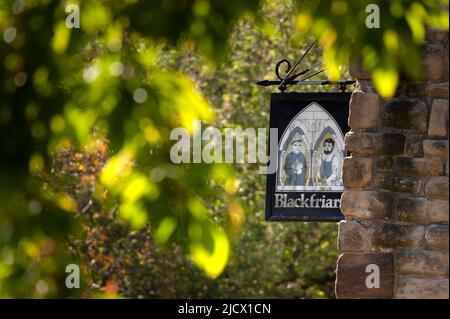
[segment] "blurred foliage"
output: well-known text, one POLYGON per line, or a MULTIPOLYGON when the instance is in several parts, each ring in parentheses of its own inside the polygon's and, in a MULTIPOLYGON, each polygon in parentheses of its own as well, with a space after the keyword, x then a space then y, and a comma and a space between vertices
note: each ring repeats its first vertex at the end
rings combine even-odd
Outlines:
MULTIPOLYGON (((52 186, 61 190, 70 176, 75 177, 73 184, 63 188, 72 198, 77 198, 78 215, 83 221, 83 236, 73 236, 70 247, 71 251, 82 259, 85 272, 89 274, 91 287, 105 290, 115 287, 113 291, 127 297, 230 298, 234 297, 315 298, 333 297, 334 269, 338 252, 335 246, 337 230, 336 224, 268 223, 263 220, 265 193, 265 176, 259 175, 257 165, 240 165, 236 167, 240 177, 236 195, 239 200, 227 204, 221 196, 203 197, 205 203, 233 240, 233 250, 227 267, 220 277, 213 279, 206 277, 194 266, 178 244, 174 243, 162 247, 157 244, 158 230, 154 230, 149 226, 139 230, 130 230, 118 217, 118 206, 107 207, 108 195, 96 196, 98 189, 98 171, 86 169, 98 167, 98 163, 104 163, 108 155, 107 144, 100 139, 96 139, 97 146, 91 151, 78 152, 73 149, 58 153, 50 180, 52 186)), ((273 75, 273 61, 284 56, 294 59, 298 53, 288 31, 292 28, 294 20, 290 13, 294 9, 292 5, 272 7, 268 3, 262 9, 267 23, 273 25, 279 21, 276 30, 266 31, 250 17, 242 20, 233 30, 230 42, 231 53, 224 63, 215 67, 190 50, 181 51, 169 46, 161 46, 157 64, 160 69, 175 69, 189 76, 215 109, 216 119, 212 124, 217 127, 257 127, 268 121, 268 100, 271 92, 267 88, 264 93, 252 83, 254 79, 273 75), (235 109, 230 105, 242 105, 235 109)), ((319 55, 313 53, 307 57, 307 64, 316 63, 319 55)))
MULTIPOLYGON (((84 290, 69 290, 64 287, 65 265, 72 263, 83 264, 85 285, 100 288, 108 296, 247 296, 275 296, 314 297, 331 296, 336 232, 335 225, 315 224, 268 224, 262 221, 265 176, 256 174, 256 167, 212 164, 174 165, 169 161, 170 131, 177 126, 192 129, 192 120, 197 119, 219 126, 267 126, 268 89, 256 88, 251 82, 273 76, 271 69, 275 61, 285 57, 297 59, 300 48, 314 37, 318 39, 331 77, 345 76, 346 68, 340 62, 351 51, 362 52, 364 65, 372 72, 377 89, 386 97, 393 93, 399 72, 410 70, 405 65, 419 65, 418 45, 423 38, 424 24, 448 29, 448 13, 439 8, 440 1, 294 1, 266 1, 263 9, 257 10, 260 1, 161 0, 157 1, 118 0, 53 1, 49 0, 0 0, 0 207, 0 297, 35 297, 100 296, 84 290), (380 4, 382 30, 364 28, 366 2, 380 4), (79 4, 81 14, 81 29, 67 29, 65 6, 70 3, 79 4), (71 254, 66 254, 69 236, 71 254)), ((319 57, 311 56, 312 63, 319 57)))
MULTIPOLYGON (((77 211, 76 199, 57 188, 43 186, 42 180, 47 180, 53 154, 71 147, 79 148, 94 143, 99 136, 107 135, 111 154, 101 175, 102 183, 94 194, 102 194, 108 189, 111 199, 105 206, 119 204, 119 215, 135 229, 142 228, 148 221, 152 224, 161 242, 176 241, 188 247, 192 260, 209 276, 216 277, 222 272, 228 259, 230 247, 229 239, 223 228, 215 222, 209 213, 202 198, 222 196, 225 203, 231 199, 234 188, 223 189, 222 185, 236 184, 233 169, 228 165, 196 165, 180 167, 170 163, 169 151, 171 144, 169 133, 175 127, 190 127, 194 119, 209 121, 214 117, 210 106, 187 77, 171 70, 161 70, 155 64, 158 53, 158 45, 160 37, 189 46, 197 46, 212 57, 224 47, 230 25, 246 10, 254 11, 257 1, 250 1, 227 6, 223 0, 212 3, 201 1, 83 1, 79 3, 82 29, 68 29, 64 27, 66 2, 54 1, 15 1, 1 1, 0 12, 0 30, 3 36, 0 46, 1 71, 0 75, 1 115, 0 199, 2 234, 1 247, 15 252, 23 240, 38 242, 50 236, 45 231, 60 231, 60 235, 66 235, 71 227, 70 217, 61 211, 77 211), (39 210, 37 219, 48 220, 50 213, 68 217, 60 223, 35 233, 30 229, 40 228, 29 219, 17 220, 19 207, 12 201, 17 196, 28 197, 42 206, 47 202, 45 214, 39 210), (154 17, 141 16, 146 12, 153 12, 154 17), (154 27, 168 23, 162 29, 154 27)), ((31 277, 23 286, 24 293, 14 290, 3 290, 7 285, 1 284, 4 295, 29 296, 36 281, 31 277)), ((15 278, 15 258, 11 258, 11 270, 3 270, 2 282, 15 278)), ((32 264, 41 271, 45 267, 29 258, 21 277, 28 278, 24 273, 33 272, 32 264)), ((41 290, 43 296, 60 295, 47 290, 41 290)), ((24 215, 29 216, 28 202, 24 202, 24 215)), ((57 265, 57 272, 65 268, 57 265)))
POLYGON ((422 75, 422 58, 419 45, 425 40, 425 30, 427 26, 432 28, 449 30, 448 0, 371 0, 355 1, 335 0, 331 1, 320 0, 318 1, 298 1, 299 14, 296 19, 296 29, 301 34, 313 34, 318 40, 323 50, 323 55, 328 67, 327 74, 332 79, 338 79, 342 74, 342 67, 352 54, 352 59, 360 59, 365 69, 370 72, 375 86, 379 93, 386 98, 392 97, 395 93, 399 80, 403 76, 410 79, 419 80, 422 75), (379 28, 367 28, 365 24, 367 17, 374 11, 366 9, 368 5, 377 5, 379 9, 379 28))
MULTIPOLYGON (((54 171, 50 176, 49 183, 60 188, 77 200, 80 209, 77 215, 82 221, 82 235, 72 237, 69 250, 75 255, 80 256, 85 273, 90 275, 89 287, 102 290, 108 297, 118 295, 137 298, 193 298, 272 297, 276 298, 309 297, 331 297, 332 293, 334 275, 333 270, 337 252, 334 245, 336 234, 336 225, 299 224, 268 224, 261 220, 260 214, 255 214, 256 209, 261 210, 263 201, 259 201, 256 208, 251 204, 245 208, 252 212, 247 218, 241 238, 237 241, 230 264, 219 278, 213 279, 206 277, 189 260, 179 245, 173 244, 162 247, 154 242, 152 228, 147 226, 140 230, 131 230, 117 216, 117 205, 108 211, 104 205, 105 197, 98 201, 91 191, 96 188, 99 164, 104 163, 107 154, 105 142, 99 141, 97 150, 80 152, 70 149, 60 152, 55 159, 54 171)), ((246 189, 252 181, 247 179, 241 190, 243 200, 247 200, 246 189)), ((265 198, 261 182, 257 190, 258 199, 265 198)), ((246 173, 254 173, 252 169, 246 173)))

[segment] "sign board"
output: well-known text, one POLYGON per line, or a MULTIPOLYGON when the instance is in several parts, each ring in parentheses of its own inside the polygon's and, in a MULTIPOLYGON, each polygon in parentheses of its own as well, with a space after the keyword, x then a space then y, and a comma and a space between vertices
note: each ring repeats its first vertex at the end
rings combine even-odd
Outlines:
POLYGON ((340 199, 344 188, 342 178, 342 165, 344 157, 348 155, 344 147, 344 136, 349 130, 348 123, 350 92, 322 92, 320 93, 275 93, 271 95, 270 118, 270 128, 278 128, 278 139, 276 173, 267 175, 266 198, 266 220, 275 221, 327 221, 334 222, 342 220, 343 216, 340 210, 340 199))

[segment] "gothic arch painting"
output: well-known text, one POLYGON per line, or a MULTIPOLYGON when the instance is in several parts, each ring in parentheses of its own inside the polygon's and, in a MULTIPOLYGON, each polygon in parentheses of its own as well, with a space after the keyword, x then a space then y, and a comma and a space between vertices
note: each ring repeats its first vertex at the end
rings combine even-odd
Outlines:
POLYGON ((278 149, 276 180, 276 191, 296 192, 301 191, 320 191, 329 192, 344 191, 342 180, 342 163, 345 156, 344 141, 344 136, 341 129, 334 118, 320 105, 316 102, 312 102, 295 116, 287 126, 281 137, 278 149))

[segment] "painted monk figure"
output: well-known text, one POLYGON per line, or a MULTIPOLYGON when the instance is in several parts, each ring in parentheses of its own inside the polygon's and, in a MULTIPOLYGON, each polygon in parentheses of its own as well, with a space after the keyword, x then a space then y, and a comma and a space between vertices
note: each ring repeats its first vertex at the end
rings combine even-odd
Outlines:
POLYGON ((304 186, 305 184, 306 162, 305 156, 301 152, 301 139, 295 139, 291 142, 292 144, 292 151, 287 155, 285 160, 284 167, 287 177, 285 181, 284 185, 289 186, 304 186))

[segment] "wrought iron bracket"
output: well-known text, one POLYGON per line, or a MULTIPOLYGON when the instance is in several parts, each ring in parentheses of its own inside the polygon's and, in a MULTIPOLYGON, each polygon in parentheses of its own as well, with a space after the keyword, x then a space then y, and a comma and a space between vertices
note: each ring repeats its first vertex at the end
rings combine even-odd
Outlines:
POLYGON ((264 80, 256 82, 257 85, 264 86, 269 86, 278 85, 278 89, 282 92, 286 92, 287 88, 293 85, 337 85, 340 91, 345 92, 347 86, 357 82, 354 80, 342 80, 338 81, 322 80, 306 80, 325 71, 327 69, 322 69, 318 71, 311 72, 323 65, 322 63, 318 63, 299 72, 294 74, 294 72, 297 67, 311 49, 316 46, 316 42, 312 42, 308 47, 301 57, 296 62, 293 66, 288 59, 283 59, 277 62, 275 69, 275 73, 279 80, 264 80), (286 65, 284 72, 285 76, 283 77, 280 71, 282 65, 286 65), (299 80, 296 79, 302 75, 306 76, 299 80))

